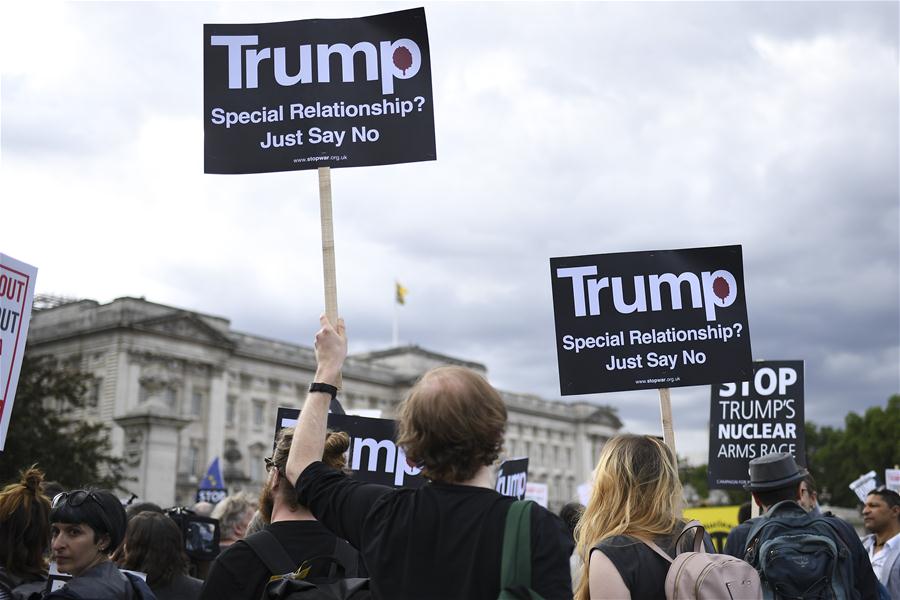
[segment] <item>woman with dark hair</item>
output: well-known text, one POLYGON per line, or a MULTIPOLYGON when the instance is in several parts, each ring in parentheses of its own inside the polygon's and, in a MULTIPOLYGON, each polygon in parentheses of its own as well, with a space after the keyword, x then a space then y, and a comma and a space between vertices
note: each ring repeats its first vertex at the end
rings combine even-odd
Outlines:
POLYGON ((0 494, 0 600, 22 596, 27 597, 29 592, 42 590, 47 575, 44 555, 48 546, 50 528, 49 523, 50 501, 39 491, 44 474, 33 466, 21 474, 20 481, 5 487, 0 494))
POLYGON ((46 598, 81 600, 131 600, 154 597, 145 583, 135 576, 121 572, 109 558, 122 541, 125 533, 126 519, 125 511, 117 497, 107 490, 82 489, 58 494, 53 501, 49 517, 52 537, 51 547, 53 556, 59 570, 72 576, 63 588, 50 593, 46 598))
POLYGON ((126 569, 147 573, 147 583, 156 596, 158 600, 189 600, 198 598, 203 582, 187 575, 189 562, 184 550, 184 544, 181 532, 173 520, 165 514, 146 511, 134 515, 129 522, 123 546, 124 558, 121 566, 126 569))

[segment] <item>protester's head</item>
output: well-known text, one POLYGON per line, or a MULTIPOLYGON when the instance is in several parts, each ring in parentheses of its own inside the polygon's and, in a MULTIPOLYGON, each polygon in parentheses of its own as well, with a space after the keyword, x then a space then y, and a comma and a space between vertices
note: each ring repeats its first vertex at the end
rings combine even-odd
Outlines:
POLYGON ((498 458, 502 445, 507 416, 506 407, 497 391, 482 377, 471 370, 455 366, 435 368, 426 373, 413 387, 400 408, 397 444, 403 448, 409 460, 421 466, 424 476, 430 479, 447 482, 464 482, 472 479, 482 467, 491 465, 498 458))
POLYGON ((566 525, 569 532, 574 538, 574 532, 578 522, 585 507, 579 503, 575 502, 569 502, 562 507, 559 514, 560 517, 566 525))
POLYGON ((257 501, 249 494, 245 492, 239 492, 227 497, 217 504, 211 515, 212 518, 219 520, 220 532, 220 545, 226 546, 244 537, 247 527, 257 508, 257 501))
POLYGON ((215 505, 209 502, 201 501, 194 504, 191 510, 197 515, 206 517, 210 517, 210 516, 214 509, 215 505))
POLYGON ((742 523, 750 519, 752 515, 752 506, 750 502, 744 502, 739 506, 738 515, 738 524, 742 523))
MULTIPOLYGON (((266 483, 261 491, 259 501, 259 514, 264 523, 272 523, 272 514, 276 503, 283 504, 290 512, 296 512, 300 506, 298 502, 296 488, 289 483, 285 475, 288 457, 293 439, 294 427, 288 427, 280 430, 277 436, 275 449, 272 458, 265 458, 268 475, 266 483)), ((322 458, 322 462, 326 465, 337 470, 347 472, 347 466, 345 454, 349 447, 350 441, 349 435, 345 432, 327 431, 322 458)))
POLYGON ((590 498, 576 528, 578 553, 584 560, 583 574, 579 583, 577 598, 589 597, 588 579, 589 561, 588 554, 591 547, 600 541, 618 535, 635 535, 641 537, 652 537, 670 534, 675 528, 681 516, 681 503, 682 491, 675 456, 661 440, 653 436, 619 435, 609 440, 603 447, 593 477, 593 485, 590 498))
POLYGON ((882 486, 869 492, 862 512, 865 529, 872 533, 879 534, 891 532, 900 532, 900 494, 890 489, 882 486))
POLYGON ((800 484, 808 474, 807 470, 799 467, 791 453, 772 453, 750 460, 749 465, 750 483, 744 486, 750 491, 759 505, 766 509, 780 502, 788 500, 800 502, 800 484))
POLYGON ((6 486, 0 493, 0 566, 13 575, 23 577, 40 575, 44 565, 43 557, 49 544, 50 530, 50 501, 41 493, 41 483, 44 475, 39 469, 32 467, 21 473, 19 481, 6 486))
POLYGON ((111 491, 96 489, 84 489, 61 493, 53 499, 49 518, 51 525, 52 542, 51 547, 59 569, 76 577, 103 561, 118 547, 124 537, 126 525, 126 513, 117 497, 111 491))
POLYGON ((810 473, 807 473, 801 481, 799 488, 799 504, 808 512, 813 511, 817 505, 817 490, 816 483, 813 477, 810 473))
POLYGON ((175 575, 187 573, 189 562, 184 550, 184 544, 180 529, 172 519, 161 512, 145 511, 136 514, 129 520, 123 548, 124 558, 122 562, 122 568, 146 573, 148 584, 155 587, 169 584, 175 575))
POLYGON ((152 512, 164 514, 164 510, 157 504, 150 502, 141 502, 137 503, 134 503, 126 507, 126 517, 129 522, 136 515, 143 512, 152 512))

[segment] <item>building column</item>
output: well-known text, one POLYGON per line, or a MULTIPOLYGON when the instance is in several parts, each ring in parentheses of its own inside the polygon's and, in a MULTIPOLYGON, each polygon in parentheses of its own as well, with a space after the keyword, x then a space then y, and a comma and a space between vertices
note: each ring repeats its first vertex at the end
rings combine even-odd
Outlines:
POLYGON ((216 456, 223 459, 224 449, 226 407, 227 399, 227 373, 225 369, 213 367, 213 372, 210 382, 209 405, 208 416, 206 424, 206 451, 205 464, 209 465, 216 456))
POLYGON ((136 477, 136 482, 127 486, 143 501, 153 502, 163 507, 173 506, 175 502, 178 452, 179 430, 188 424, 191 420, 173 416, 165 416, 168 408, 154 400, 122 417, 118 417, 114 420, 124 431, 124 450, 123 455, 129 475, 136 477))

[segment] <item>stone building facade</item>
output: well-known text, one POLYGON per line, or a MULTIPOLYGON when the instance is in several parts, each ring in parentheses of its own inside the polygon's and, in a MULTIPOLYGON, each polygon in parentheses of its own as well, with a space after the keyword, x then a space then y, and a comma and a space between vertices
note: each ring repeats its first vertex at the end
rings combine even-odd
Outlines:
MULTIPOLYGON (((139 497, 166 506, 191 503, 200 478, 213 458, 220 455, 228 488, 258 489, 265 477, 263 458, 270 452, 277 406, 301 407, 315 370, 314 349, 231 330, 228 319, 126 297, 104 304, 91 300, 76 301, 34 311, 26 350, 31 354, 48 354, 94 375, 96 381, 80 418, 109 423, 114 453, 123 457, 134 480, 125 485, 139 497)), ((529 481, 547 483, 551 510, 577 497, 576 486, 588 480, 600 448, 622 425, 611 408, 584 403, 568 403, 501 391, 509 413, 505 452, 510 456, 530 456, 529 481)), ((351 356, 346 361, 340 398, 346 410, 379 410, 384 418, 394 417, 398 404, 420 375, 432 367, 451 364, 469 367, 487 376, 485 365, 430 352, 414 345, 351 356)))

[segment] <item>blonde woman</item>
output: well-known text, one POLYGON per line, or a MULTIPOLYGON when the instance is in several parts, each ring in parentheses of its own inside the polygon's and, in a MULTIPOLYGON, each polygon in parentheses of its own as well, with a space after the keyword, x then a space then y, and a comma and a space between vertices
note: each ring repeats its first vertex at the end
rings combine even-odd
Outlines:
POLYGON ((681 504, 682 488, 679 481, 676 461, 670 449, 661 440, 648 436, 622 435, 611 439, 603 448, 594 475, 594 481, 590 499, 576 528, 577 552, 585 561, 576 592, 576 600, 610 600, 641 599, 656 600, 665 597, 664 584, 669 564, 640 540, 652 541, 675 557, 674 544, 684 525, 681 519, 681 504))

